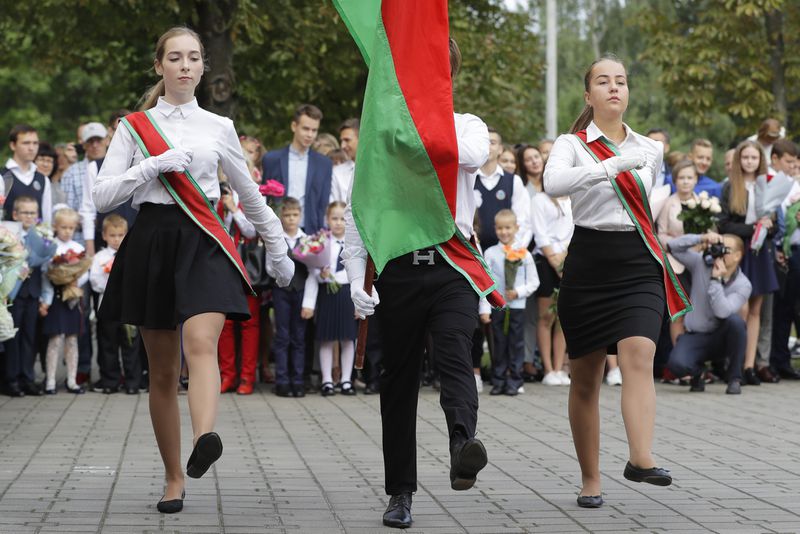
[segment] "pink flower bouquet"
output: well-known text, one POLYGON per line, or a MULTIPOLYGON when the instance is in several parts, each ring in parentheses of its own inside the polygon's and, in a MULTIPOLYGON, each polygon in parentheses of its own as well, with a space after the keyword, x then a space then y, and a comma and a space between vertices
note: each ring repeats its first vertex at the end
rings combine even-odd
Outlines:
POLYGON ((285 195, 285 187, 279 182, 277 180, 269 179, 264 184, 259 186, 259 192, 264 196, 281 197, 285 195))
POLYGON ((314 234, 301 237, 292 251, 293 258, 311 268, 321 269, 330 265, 332 257, 331 237, 330 230, 323 229, 314 234))

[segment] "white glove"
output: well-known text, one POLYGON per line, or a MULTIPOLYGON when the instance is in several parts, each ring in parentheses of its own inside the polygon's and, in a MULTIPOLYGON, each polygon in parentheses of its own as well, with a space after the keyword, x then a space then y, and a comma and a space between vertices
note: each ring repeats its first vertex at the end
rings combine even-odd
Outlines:
POLYGON ((190 150, 185 150, 174 148, 168 150, 160 155, 148 158, 140 163, 140 168, 145 176, 149 179, 154 179, 160 174, 166 172, 182 172, 187 169, 192 159, 194 153, 190 150))
POLYGON ((364 276, 350 280, 350 291, 356 314, 359 319, 365 319, 366 317, 374 314, 375 308, 380 302, 377 290, 373 285, 371 296, 365 292, 363 288, 364 282, 364 276))
POLYGON ((609 179, 615 178, 620 173, 633 169, 640 169, 646 166, 647 162, 647 154, 642 151, 633 151, 626 155, 620 156, 615 156, 607 159, 602 162, 604 168, 609 179))
POLYGON ((293 261, 287 256, 285 254, 276 258, 272 257, 268 254, 266 265, 267 272, 271 277, 276 279, 277 285, 280 287, 284 287, 288 286, 294 276, 295 266, 293 261))

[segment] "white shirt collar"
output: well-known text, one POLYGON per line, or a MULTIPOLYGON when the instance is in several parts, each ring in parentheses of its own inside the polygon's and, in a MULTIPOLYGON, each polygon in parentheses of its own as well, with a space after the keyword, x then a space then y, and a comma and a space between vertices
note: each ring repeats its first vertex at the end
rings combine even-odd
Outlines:
POLYGON ((183 118, 187 118, 195 111, 199 108, 196 98, 187 103, 177 106, 168 103, 163 97, 159 97, 158 101, 154 109, 160 113, 165 117, 168 117, 177 111, 181 116, 183 118))
POLYGON ((303 159, 307 158, 310 150, 310 148, 306 149, 302 152, 296 149, 293 144, 290 143, 289 148, 289 152, 294 155, 299 159, 303 159))
POLYGON ((498 164, 495 169, 492 173, 488 175, 484 175, 482 171, 479 171, 479 175, 480 177, 488 179, 494 177, 502 177, 504 173, 502 167, 498 164))
MULTIPOLYGON (((590 143, 601 137, 605 137, 608 139, 592 120, 586 129, 587 139, 587 143, 590 143)), ((626 133, 626 138, 617 146, 622 146, 627 142, 631 135, 632 131, 630 127, 626 123, 622 123, 626 133)))
MULTIPOLYGON (((22 169, 17 162, 13 158, 9 158, 5 165, 7 169, 11 170, 13 169, 17 169, 19 173, 23 173, 22 169)), ((29 168, 26 174, 31 174, 37 171, 36 165, 32 161, 29 165, 29 168)))

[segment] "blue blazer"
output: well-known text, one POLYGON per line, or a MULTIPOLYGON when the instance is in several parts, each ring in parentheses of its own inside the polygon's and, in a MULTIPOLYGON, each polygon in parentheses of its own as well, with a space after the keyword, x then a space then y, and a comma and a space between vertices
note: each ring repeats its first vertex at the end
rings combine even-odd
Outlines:
MULTIPOLYGON (((310 149, 304 203, 303 207, 304 217, 303 231, 308 234, 316 232, 324 226, 327 207, 330 201, 332 174, 332 161, 328 158, 310 149)), ((289 146, 280 149, 271 151, 264 155, 262 159, 263 180, 275 179, 285 186, 288 195, 288 170, 289 146)))

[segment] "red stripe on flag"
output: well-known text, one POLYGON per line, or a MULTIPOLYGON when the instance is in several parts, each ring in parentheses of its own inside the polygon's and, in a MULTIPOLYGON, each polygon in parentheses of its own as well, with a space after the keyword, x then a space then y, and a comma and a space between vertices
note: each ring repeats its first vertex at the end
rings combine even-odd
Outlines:
POLYGON ((383 23, 389 43, 399 85, 414 123, 437 174, 447 203, 454 218, 456 213, 458 152, 453 113, 452 86, 449 57, 449 28, 447 0, 383 0, 381 10, 383 23))

